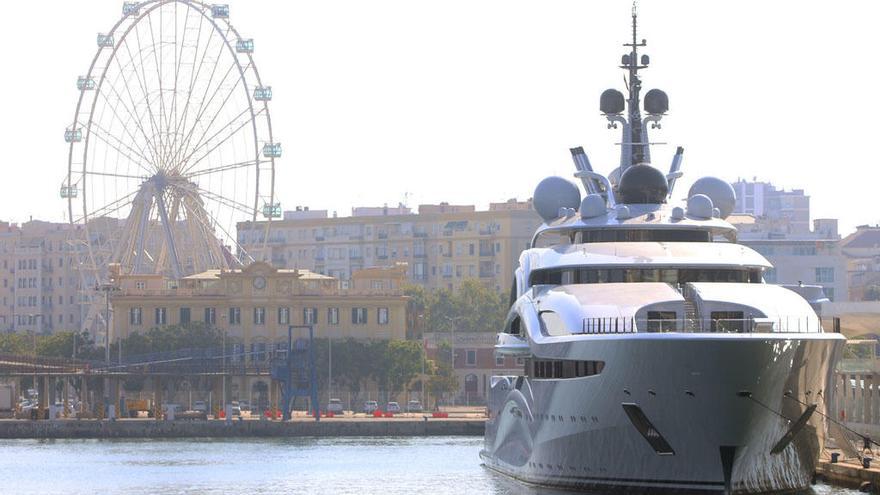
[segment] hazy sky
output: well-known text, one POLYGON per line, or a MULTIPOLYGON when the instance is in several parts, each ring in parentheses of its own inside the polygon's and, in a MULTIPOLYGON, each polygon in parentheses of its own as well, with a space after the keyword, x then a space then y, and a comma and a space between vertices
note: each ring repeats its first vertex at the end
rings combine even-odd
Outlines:
MULTIPOLYGON (((573 173, 568 147, 585 145, 595 168, 607 173, 617 164, 619 131, 609 131, 598 112, 598 94, 608 86, 623 90, 622 71, 617 68, 629 30, 631 2, 476 0, 410 1, 311 1, 229 0, 233 25, 256 42, 255 59, 264 81, 274 87, 272 114, 275 134, 284 146, 284 157, 277 161, 277 193, 285 210, 301 204, 349 214, 351 206, 434 202, 477 203, 529 197, 538 181, 546 175, 573 173)), ((642 1, 640 8, 641 37, 647 38, 652 67, 644 73, 645 88, 662 87, 670 96, 670 113, 652 139, 670 144, 653 149, 654 164, 665 170, 676 145, 685 146, 684 179, 677 188, 680 196, 698 176, 716 175, 729 180, 755 176, 786 188, 804 188, 812 197, 813 217, 840 217, 845 231, 860 223, 877 223, 877 156, 877 36, 878 2, 728 1, 642 1)), ((65 206, 57 192, 66 172, 67 149, 62 133, 72 119, 77 98, 76 77, 85 73, 95 52, 95 33, 107 31, 121 15, 122 1, 4 2, 0 20, 6 63, 0 80, 3 118, 0 130, 5 180, 0 181, 0 218, 15 221, 37 218, 63 221, 65 206)))

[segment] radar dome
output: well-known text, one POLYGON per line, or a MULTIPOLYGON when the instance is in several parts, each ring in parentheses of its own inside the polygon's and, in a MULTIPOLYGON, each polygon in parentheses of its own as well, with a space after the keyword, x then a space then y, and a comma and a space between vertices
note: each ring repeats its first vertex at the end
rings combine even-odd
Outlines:
POLYGON ((687 203, 687 215, 691 217, 703 219, 709 219, 713 217, 713 213, 714 207, 711 199, 707 196, 703 194, 696 194, 688 198, 687 203))
POLYGON ((731 185, 725 181, 716 177, 703 177, 694 182, 689 191, 688 198, 698 194, 705 195, 711 199, 714 207, 719 209, 721 218, 727 218, 734 210, 736 202, 736 196, 735 191, 731 185))
POLYGON ((561 177, 556 176, 552 176, 544 179, 539 183, 534 192, 533 203, 535 209, 544 221, 548 222, 559 217, 561 208, 567 208, 576 209, 580 206, 581 200, 581 194, 577 185, 561 177))
POLYGON ((588 194, 581 203, 580 210, 581 217, 585 219, 594 218, 607 214, 607 208, 605 198, 598 194, 588 194))
POLYGON ((617 187, 617 200, 622 203, 635 204, 652 204, 665 203, 669 190, 667 179, 661 171, 647 164, 639 164, 628 167, 620 177, 617 187))

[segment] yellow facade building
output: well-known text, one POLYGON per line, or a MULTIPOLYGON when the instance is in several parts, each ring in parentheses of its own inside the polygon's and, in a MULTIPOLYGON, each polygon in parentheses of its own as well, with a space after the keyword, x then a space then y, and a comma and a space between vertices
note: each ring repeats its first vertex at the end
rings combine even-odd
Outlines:
MULTIPOLYGON (((117 290, 111 294, 113 340, 156 327, 188 324, 198 322, 217 328, 225 333, 230 343, 251 354, 261 354, 273 346, 286 347, 289 325, 314 325, 315 338, 402 339, 406 337, 406 317, 407 299, 402 292, 406 269, 405 265, 368 269, 355 273, 351 281, 343 286, 336 278, 301 269, 278 269, 259 261, 240 270, 223 271, 213 270, 174 280, 156 275, 115 275, 114 280, 117 290)), ((294 336, 305 336, 308 332, 298 328, 294 336)))

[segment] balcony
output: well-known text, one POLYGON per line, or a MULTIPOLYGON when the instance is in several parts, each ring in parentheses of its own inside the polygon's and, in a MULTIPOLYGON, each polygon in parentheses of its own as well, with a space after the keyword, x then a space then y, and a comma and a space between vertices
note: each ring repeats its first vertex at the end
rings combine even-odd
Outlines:
POLYGON ((412 234, 414 238, 427 238, 428 236, 427 232, 420 232, 414 231, 412 234))
POLYGON ((496 254, 495 253, 494 249, 489 249, 483 250, 485 249, 480 249, 479 252, 479 256, 482 257, 492 257, 496 254))

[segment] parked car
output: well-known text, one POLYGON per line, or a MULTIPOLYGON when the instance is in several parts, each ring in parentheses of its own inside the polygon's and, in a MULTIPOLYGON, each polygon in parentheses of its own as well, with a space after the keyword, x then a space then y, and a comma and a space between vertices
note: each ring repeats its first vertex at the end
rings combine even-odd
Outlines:
POLYGON ((203 412, 207 412, 208 410, 207 403, 202 400, 198 400, 193 403, 192 411, 196 411, 203 412))
POLYGON ((390 413, 399 413, 401 412, 401 408, 398 402, 397 402, 391 401, 393 402, 388 402, 386 406, 386 411, 390 413))
POLYGON ((327 412, 335 414, 343 414, 344 412, 342 403, 340 399, 330 398, 327 408, 327 412))
POLYGON ((423 411, 422 405, 421 404, 419 400, 409 400, 407 406, 407 412, 414 413, 419 413, 423 411))
POLYGON ((371 400, 364 402, 364 413, 368 414, 372 414, 376 411, 378 410, 378 405, 377 401, 371 400))

